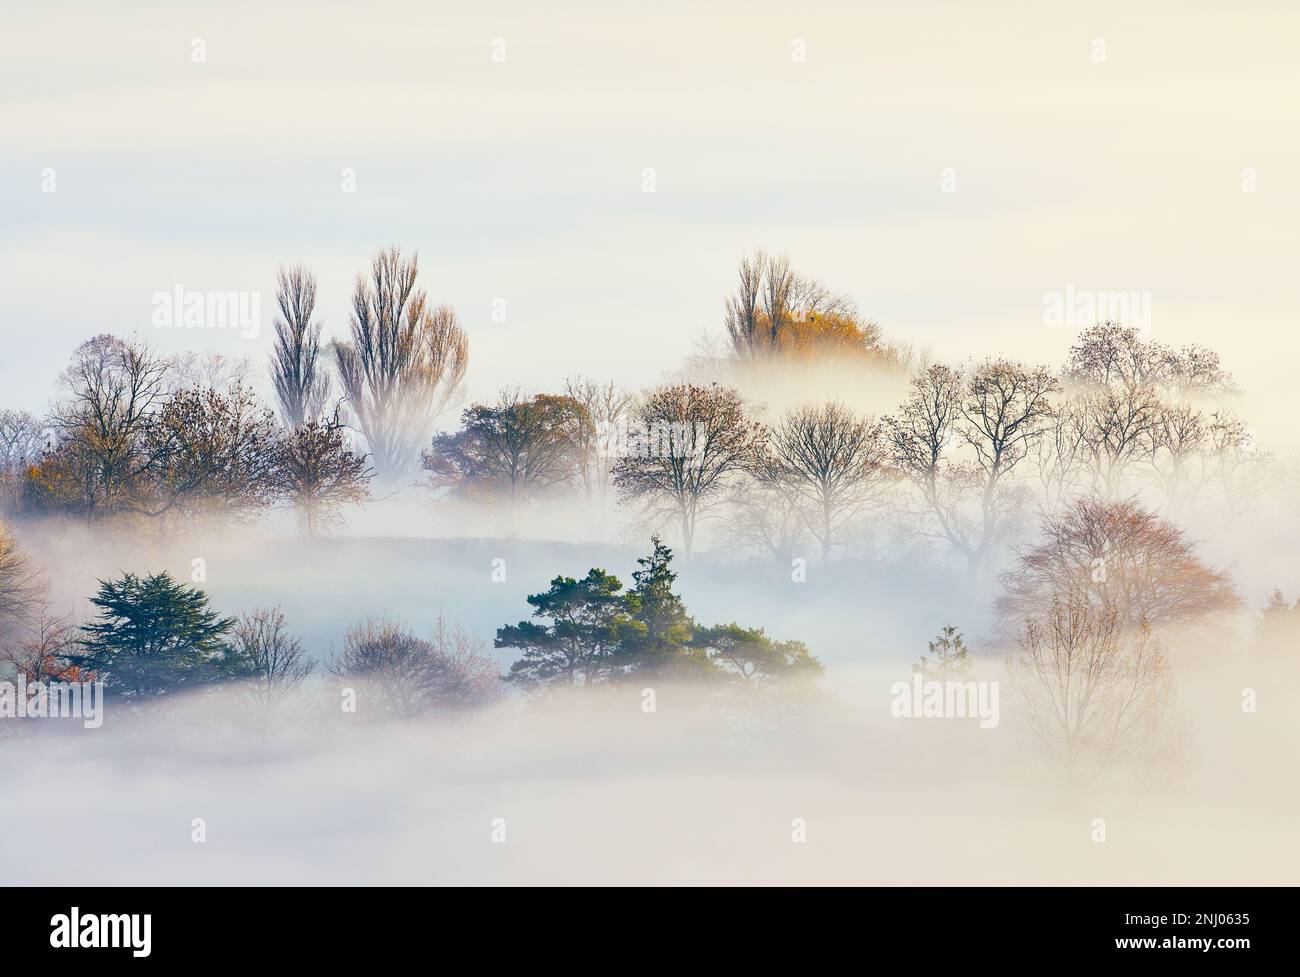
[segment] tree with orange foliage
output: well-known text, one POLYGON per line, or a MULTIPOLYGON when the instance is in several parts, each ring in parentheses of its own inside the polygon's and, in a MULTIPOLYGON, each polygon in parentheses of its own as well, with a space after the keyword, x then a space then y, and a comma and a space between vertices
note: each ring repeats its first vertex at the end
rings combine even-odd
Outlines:
POLYGON ((737 290, 727 300, 724 321, 734 354, 742 361, 751 362, 774 356, 810 359, 825 356, 867 356, 880 351, 880 329, 875 323, 862 320, 850 298, 830 292, 822 283, 793 271, 787 255, 773 256, 759 250, 741 260, 737 290))
POLYGON ((523 395, 516 387, 501 390, 496 405, 474 404, 463 410, 461 430, 435 436, 423 456, 423 468, 429 473, 428 484, 436 490, 446 490, 454 497, 507 506, 512 518, 538 498, 576 482, 580 477, 580 455, 575 433, 590 426, 590 418, 582 404, 568 395, 523 395))
POLYGON ((1081 498, 1061 516, 1045 519, 1039 543, 1021 554, 1016 564, 1003 575, 1004 591, 996 605, 1007 626, 1018 627, 1021 621, 1048 613, 1056 600, 1081 600, 1098 607, 1113 609, 1121 626, 1208 625, 1218 616, 1236 611, 1242 605, 1229 576, 1202 563, 1184 532, 1132 500, 1116 503, 1081 498))
POLYGON ((24 636, 13 646, 0 648, 0 663, 6 663, 30 683, 57 681, 74 683, 94 680, 94 674, 74 665, 68 660, 68 656, 78 650, 74 629, 69 618, 50 615, 45 607, 41 607, 25 630, 24 636))

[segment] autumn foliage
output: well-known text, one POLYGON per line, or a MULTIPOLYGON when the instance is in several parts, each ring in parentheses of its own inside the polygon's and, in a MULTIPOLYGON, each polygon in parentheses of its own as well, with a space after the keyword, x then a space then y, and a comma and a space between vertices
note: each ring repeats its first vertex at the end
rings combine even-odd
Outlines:
POLYGON ((1120 627, 1209 624, 1219 615, 1237 610, 1242 603, 1227 574, 1204 564, 1183 531, 1134 501, 1111 503, 1082 498, 1059 516, 1049 516, 1044 521, 1039 542, 1025 551, 1003 576, 1004 592, 996 604, 1002 618, 1014 627, 1024 619, 1046 615, 1057 601, 1080 601, 1115 612, 1120 627))

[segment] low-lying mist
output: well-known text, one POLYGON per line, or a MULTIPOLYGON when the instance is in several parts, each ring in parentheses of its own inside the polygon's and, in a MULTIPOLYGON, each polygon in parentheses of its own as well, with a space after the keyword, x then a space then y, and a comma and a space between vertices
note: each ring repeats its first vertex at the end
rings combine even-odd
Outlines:
MULTIPOLYGON (((1300 801, 1291 754, 1296 739, 1294 650, 1227 647, 1217 655, 1166 641, 1176 693, 1168 724, 1174 748, 1083 772, 1044 758, 1008 690, 1004 646, 985 640, 990 584, 971 583, 959 570, 897 560, 841 561, 824 577, 813 564, 803 584, 771 562, 720 562, 704 554, 681 566, 677 587, 700 620, 736 620, 806 642, 827 668, 814 693, 756 703, 691 686, 658 686, 648 712, 643 681, 531 700, 517 694, 450 719, 383 723, 339 712, 337 678, 317 674, 269 729, 236 690, 191 696, 144 715, 110 701, 108 722, 98 731, 63 722, 11 724, 0 745, 9 772, 0 815, 9 845, 2 878, 9 883, 873 882, 878 883, 1279 883, 1295 880, 1300 861, 1290 837, 1300 801), (980 662, 973 678, 1001 685, 1000 714, 988 729, 975 718, 907 719, 892 714, 897 683, 909 683, 926 639, 950 622, 965 628, 980 662), (1242 708, 1247 689, 1258 699, 1255 712, 1242 708)), ((23 526, 23 542, 40 557, 57 609, 83 615, 96 578, 167 569, 188 581, 202 559, 203 587, 222 614, 277 604, 313 659, 323 662, 336 652, 349 625, 388 614, 423 632, 441 614, 477 635, 505 671, 511 655, 490 648, 494 628, 528 617, 524 599, 559 573, 578 575, 594 564, 627 578, 644 544, 499 538, 345 537, 311 540, 226 532, 160 544, 96 537, 71 525, 23 526), (496 559, 504 560, 505 580, 492 581, 496 559)), ((1271 556, 1261 542, 1250 566, 1283 567, 1285 539, 1271 556)))
POLYGON ((1291 841, 1299 794, 1288 752, 1275 747, 1295 740, 1288 708, 1296 678, 1246 663, 1179 673, 1185 748, 1160 770, 1111 769, 1101 781, 1080 782, 1035 759, 1004 706, 999 726, 984 730, 972 719, 921 721, 891 717, 889 686, 909 674, 901 662, 839 669, 817 700, 779 709, 719 705, 686 688, 657 689, 655 712, 644 712, 644 692, 635 686, 532 705, 513 700, 452 723, 298 725, 266 736, 251 732, 234 693, 178 706, 164 718, 120 720, 89 736, 72 730, 9 739, 4 832, 23 844, 6 846, 4 878, 11 882, 114 883, 773 882, 976 883, 1282 883, 1295 880, 1300 857, 1291 841), (1247 683, 1261 687, 1258 714, 1242 713, 1239 692, 1247 683))

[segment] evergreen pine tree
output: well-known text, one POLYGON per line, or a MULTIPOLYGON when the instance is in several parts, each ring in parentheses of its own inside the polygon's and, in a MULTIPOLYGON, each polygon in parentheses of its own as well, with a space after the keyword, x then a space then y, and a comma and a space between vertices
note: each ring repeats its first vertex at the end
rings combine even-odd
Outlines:
POLYGON ((130 572, 119 581, 101 581, 98 594, 90 600, 99 610, 99 619, 83 627, 86 636, 79 643, 85 652, 68 656, 71 663, 105 681, 107 689, 127 699, 143 699, 180 691, 214 681, 235 677, 237 669, 222 638, 235 626, 234 618, 222 618, 208 607, 208 599, 200 589, 180 585, 164 572, 141 579, 130 572))
POLYGON ((762 629, 746 628, 734 623, 707 628, 698 627, 673 589, 677 575, 672 569, 672 551, 655 535, 651 555, 638 559, 633 588, 624 592, 622 582, 604 570, 592 568, 584 579, 556 576, 546 592, 528 596, 535 620, 504 626, 496 632, 495 647, 522 649, 523 654, 512 666, 505 680, 532 689, 597 685, 621 679, 730 679, 735 686, 752 691, 782 685, 794 686, 822 674, 822 666, 801 641, 773 641, 762 629))
POLYGON ((631 634, 625 644, 630 670, 634 672, 648 672, 679 677, 691 677, 713 670, 705 650, 690 644, 695 626, 679 595, 672 590, 677 575, 671 568, 672 552, 656 534, 652 539, 653 550, 649 556, 637 559, 640 569, 632 573, 636 586, 628 593, 631 616, 643 626, 643 632, 631 634))
POLYGON ((1280 591, 1276 589, 1272 592, 1269 602, 1263 609, 1257 623, 1252 646, 1254 653, 1268 656, 1290 653, 1300 643, 1300 599, 1290 605, 1280 591))
POLYGON ((546 592, 528 596, 527 601, 534 609, 532 616, 548 622, 524 621, 497 629, 494 647, 523 649, 523 656, 511 666, 505 680, 530 688, 548 684, 589 685, 608 680, 620 666, 617 659, 620 643, 629 633, 642 630, 628 615, 628 598, 619 579, 603 570, 592 568, 584 579, 556 576, 546 592))
POLYGON ((930 657, 922 656, 919 663, 913 667, 915 671, 942 679, 948 677, 963 676, 969 673, 973 666, 973 661, 961 635, 952 624, 944 627, 935 640, 928 642, 930 657))

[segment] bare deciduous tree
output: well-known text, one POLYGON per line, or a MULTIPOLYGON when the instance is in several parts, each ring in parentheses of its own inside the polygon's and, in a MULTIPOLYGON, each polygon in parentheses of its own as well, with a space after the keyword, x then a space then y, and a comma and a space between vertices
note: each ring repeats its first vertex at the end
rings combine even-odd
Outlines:
POLYGON ((1206 445, 1207 431, 1206 418, 1203 412, 1191 404, 1184 403, 1166 406, 1161 412, 1154 431, 1151 458, 1153 472, 1171 508, 1177 511, 1200 494, 1203 485, 1196 472, 1196 462, 1206 445))
POLYGON ((947 366, 933 365, 913 378, 909 396, 898 413, 885 421, 894 460, 900 471, 919 489, 936 527, 934 532, 964 557, 972 574, 986 566, 1012 526, 1022 493, 1009 484, 1010 473, 1027 457, 1049 426, 1054 414, 1049 398, 1060 385, 1045 367, 1029 368, 1004 360, 990 360, 977 367, 965 377, 947 366))
POLYGON ((199 353, 194 351, 185 351, 167 359, 166 385, 169 392, 189 390, 216 390, 226 394, 237 387, 250 388, 253 369, 248 357, 229 358, 218 352, 199 353))
POLYGON ((766 347, 767 337, 760 323, 761 297, 767 258, 761 251, 756 251, 753 255, 742 258, 739 267, 739 282, 735 294, 727 299, 724 323, 734 351, 738 357, 756 359, 766 347))
POLYGON ((1175 403, 1164 407, 1154 438, 1150 461, 1157 481, 1173 511, 1194 511, 1202 500, 1210 498, 1218 500, 1230 514, 1239 514, 1248 510, 1259 501, 1265 475, 1276 473, 1276 463, 1272 456, 1258 448, 1252 433, 1243 421, 1228 411, 1205 412, 1188 403, 1175 403))
POLYGON ((786 566, 803 552, 810 538, 804 513, 796 496, 771 480, 759 477, 737 479, 728 490, 726 499, 721 508, 722 531, 718 534, 726 540, 727 549, 735 553, 757 552, 775 559, 786 566))
POLYGON ((45 603, 38 601, 33 606, 26 626, 10 641, 4 641, 5 628, 0 624, 0 663, 6 663, 29 681, 34 683, 55 680, 77 680, 82 677, 68 661, 68 656, 79 649, 77 634, 70 618, 51 615, 45 603))
POLYGON ((689 559, 699 522, 723 496, 732 476, 753 472, 764 454, 764 432, 762 426, 746 417, 743 401, 735 390, 714 385, 703 387, 686 384, 662 387, 652 392, 634 411, 633 422, 647 441, 632 450, 615 465, 615 483, 624 499, 643 503, 651 516, 671 516, 680 524, 684 553, 689 559))
POLYGON ((968 382, 962 410, 966 425, 960 433, 974 450, 979 465, 986 477, 986 492, 993 488, 1027 455, 1032 444, 1041 436, 1045 423, 1053 415, 1049 397, 1059 389, 1059 384, 1045 367, 1027 368, 1005 360, 993 360, 985 363, 974 370, 968 382))
POLYGON ((21 494, 21 489, 28 467, 38 462, 47 447, 47 437, 36 417, 26 411, 0 410, 0 512, 16 508, 21 494))
POLYGON ((74 505, 90 519, 109 514, 134 501, 140 479, 156 461, 144 448, 144 434, 153 411, 161 405, 166 393, 168 363, 147 347, 110 336, 99 336, 82 344, 74 354, 72 362, 62 377, 69 398, 55 407, 52 416, 62 466, 57 491, 75 493, 74 505))
POLYGON ((284 616, 279 608, 256 610, 250 614, 241 615, 231 633, 231 653, 236 668, 245 678, 245 692, 265 722, 269 722, 280 709, 295 696, 314 669, 314 664, 306 655, 300 641, 288 632, 284 616))
POLYGON ((581 378, 573 378, 565 380, 565 395, 581 406, 582 412, 575 412, 573 430, 570 439, 576 449, 584 495, 602 515, 608 511, 613 489, 613 469, 626 438, 628 418, 634 405, 634 398, 611 382, 603 383, 581 378))
POLYGON ((1151 458, 1164 414, 1164 406, 1153 390, 1139 386, 1106 387, 1084 397, 1078 404, 1084 449, 1089 462, 1089 472, 1092 477, 1091 494, 1106 499, 1116 499, 1134 487, 1129 483, 1138 468, 1151 458))
POLYGON ((277 493, 277 466, 280 460, 280 433, 273 414, 247 389, 237 384, 226 393, 214 388, 180 390, 151 419, 145 433, 146 454, 150 458, 149 477, 150 497, 128 504, 125 509, 156 517, 170 514, 216 518, 245 517, 271 504, 277 493))
POLYGON ((40 575, 21 548, 17 540, 4 524, 0 522, 0 650, 13 646, 38 607, 44 589, 40 575))
POLYGON ((1079 598, 1053 599, 1043 614, 1025 622, 1008 668, 1018 717, 1043 751, 1077 775, 1098 776, 1118 762, 1150 755, 1166 732, 1174 690, 1171 672, 1161 647, 1146 623, 1125 630, 1114 608, 1101 608, 1079 598))
POLYGON ((775 482, 795 496, 810 532, 821 546, 823 565, 828 565, 832 549, 852 522, 872 500, 873 488, 880 486, 886 465, 885 443, 879 423, 858 416, 841 403, 829 402, 819 406, 805 406, 791 411, 769 432, 770 460, 761 477, 775 482))
POLYGON ((32 508, 76 513, 93 520, 109 517, 148 517, 162 529, 178 518, 245 516, 273 502, 280 432, 273 416, 237 377, 243 373, 218 356, 205 362, 213 368, 183 378, 174 372, 176 362, 157 357, 146 347, 104 335, 80 346, 64 379, 70 396, 55 406, 51 419, 52 446, 30 470, 25 487, 32 508))
POLYGON ((329 392, 329 376, 322 370, 319 358, 321 325, 312 321, 315 310, 317 285, 315 276, 301 265, 279 270, 276 300, 281 314, 275 321, 275 344, 271 357, 271 373, 278 400, 281 419, 287 428, 294 429, 320 418, 329 392))
POLYGON ((1113 322, 1105 322, 1085 330, 1071 349, 1064 372, 1067 383, 1088 388, 1141 388, 1164 391, 1180 397, 1232 394, 1236 389, 1231 377, 1222 367, 1217 354, 1203 347, 1190 345, 1177 350, 1156 342, 1144 340, 1139 330, 1113 322))
POLYGON ((1202 455, 1204 482, 1213 489, 1231 514, 1239 515, 1257 506, 1263 491, 1263 480, 1276 469, 1276 461, 1270 453, 1260 450, 1251 431, 1243 420, 1226 411, 1215 411, 1210 417, 1207 429, 1206 445, 1202 455))
POLYGON ((1092 477, 1086 431, 1086 416, 1079 399, 1067 399, 1058 406, 1047 423, 1042 437, 1034 441, 1032 467, 1048 511, 1055 510, 1086 491, 1092 477))
POLYGON ((344 396, 357 426, 368 442, 374 467, 381 478, 389 481, 406 474, 419 464, 422 447, 429 442, 437 418, 459 392, 468 363, 468 342, 451 307, 429 308, 425 291, 416 288, 418 256, 403 260, 399 249, 394 246, 375 255, 369 277, 359 275, 353 293, 350 340, 333 344, 344 396))
POLYGON ((35 416, 26 411, 0 410, 0 472, 18 471, 39 459, 46 447, 42 427, 35 416))
POLYGON ((277 487, 299 515, 301 532, 308 537, 339 524, 342 506, 364 502, 370 497, 369 482, 373 474, 364 457, 352 451, 347 432, 336 413, 333 417, 310 420, 285 433, 282 438, 276 472, 277 487))
POLYGON ((372 718, 407 720, 430 714, 445 714, 491 703, 500 695, 499 673, 494 661, 483 653, 483 644, 458 625, 449 625, 439 616, 429 640, 419 638, 393 620, 373 619, 349 629, 342 653, 330 662, 329 669, 333 675, 359 685, 364 701, 359 703, 358 714, 372 718))

